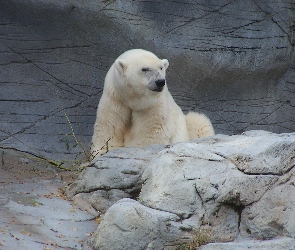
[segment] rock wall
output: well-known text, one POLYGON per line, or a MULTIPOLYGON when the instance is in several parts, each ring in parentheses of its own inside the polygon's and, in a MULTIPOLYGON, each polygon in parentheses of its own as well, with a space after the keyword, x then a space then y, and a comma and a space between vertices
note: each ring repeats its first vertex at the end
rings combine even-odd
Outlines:
POLYGON ((88 211, 96 215, 103 214, 102 220, 91 241, 91 245, 96 249, 127 249, 177 249, 193 242, 195 247, 206 244, 202 249, 206 250, 223 249, 295 249, 295 223, 293 219, 295 214, 295 134, 275 134, 263 131, 250 131, 242 135, 232 136, 218 135, 193 142, 176 144, 168 147, 154 146, 143 149, 123 149, 115 150, 95 160, 92 165, 85 169, 74 183, 67 189, 67 195, 85 208, 88 204, 88 211))
POLYGON ((136 1, 68 0, 64 1, 50 0, 0 0, 0 147, 12 148, 44 157, 64 160, 78 158, 85 158, 89 147, 95 116, 95 111, 102 91, 105 74, 114 60, 125 50, 133 48, 143 48, 152 51, 160 57, 169 59, 168 80, 169 88, 176 101, 185 111, 192 110, 204 112, 211 118, 217 133, 230 134, 237 134, 250 129, 262 129, 280 133, 294 131, 295 111, 294 93, 295 89, 294 25, 295 5, 292 1, 224 1, 136 1), (79 141, 78 146, 73 131, 79 141))

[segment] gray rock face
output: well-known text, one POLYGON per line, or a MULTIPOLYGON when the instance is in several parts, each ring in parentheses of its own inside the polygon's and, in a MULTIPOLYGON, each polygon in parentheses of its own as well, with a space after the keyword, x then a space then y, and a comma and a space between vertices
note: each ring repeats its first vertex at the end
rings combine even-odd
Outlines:
POLYGON ((182 1, 125 1, 69 0, 65 1, 49 0, 0 0, 0 140, 1 146, 10 147, 42 157, 70 160, 78 158, 86 158, 93 130, 97 105, 102 91, 105 74, 112 63, 122 52, 134 48, 141 48, 152 51, 161 58, 167 58, 170 62, 167 78, 169 89, 176 101, 184 111, 202 111, 210 116, 217 133, 234 134, 253 129, 263 129, 278 133, 294 131, 295 107, 294 95, 295 89, 294 25, 295 5, 293 1, 257 1, 247 0, 229 1, 225 0, 217 1, 192 0, 182 1), (81 143, 77 146, 71 127, 81 143))
POLYGON ((257 238, 267 239, 283 235, 289 236, 295 238, 295 224, 293 219, 295 215, 294 206, 295 208, 294 181, 294 172, 292 177, 288 176, 291 180, 284 179, 274 188, 270 190, 255 204, 251 206, 246 208, 242 213, 241 228, 242 235, 249 236, 257 238))
POLYGON ((261 249, 287 247, 286 249, 295 249, 295 223, 292 219, 295 215, 295 134, 278 134, 262 131, 251 131, 238 136, 217 135, 209 138, 199 139, 193 142, 180 143, 167 147, 153 146, 146 149, 124 149, 116 150, 100 158, 90 167, 84 170, 80 177, 68 188, 68 195, 74 198, 85 193, 83 200, 91 204, 105 204, 101 212, 107 211, 92 240, 92 244, 95 249, 120 249, 124 245, 128 249, 173 249, 192 240, 195 235, 206 237, 208 242, 214 242, 200 249, 237 249, 241 246, 246 246, 250 249, 261 249), (136 177, 122 174, 128 172, 128 168, 137 173, 136 177), (110 193, 109 199, 102 191, 110 193), (135 202, 129 198, 138 199, 135 202))
POLYGON ((137 148, 132 148, 118 149, 98 158, 96 158, 88 168, 84 170, 74 183, 67 189, 67 196, 74 199, 78 202, 85 201, 90 201, 91 206, 92 206, 101 213, 105 213, 107 209, 117 201, 123 198, 132 198, 137 197, 141 189, 142 183, 141 177, 147 163, 155 155, 160 151, 164 149, 164 145, 155 145, 143 149, 137 148))
POLYGON ((279 235, 286 235, 294 237, 291 225, 295 226, 294 222, 289 222, 287 218, 292 216, 289 209, 287 216, 283 211, 295 203, 289 196, 295 198, 289 191, 294 192, 294 151, 295 147, 294 136, 285 135, 279 136, 265 132, 251 132, 241 136, 230 137, 216 136, 195 144, 177 144, 170 149, 161 152, 156 160, 152 161, 143 175, 145 182, 140 195, 143 205, 177 214, 181 217, 186 218, 197 215, 204 224, 208 223, 213 225, 213 237, 224 240, 234 239, 240 233, 247 236, 259 238, 272 238, 279 235), (282 196, 282 189, 286 190, 287 196, 282 196), (282 208, 275 213, 271 209, 278 210, 277 204, 282 208), (263 208, 271 210, 269 214, 263 208), (262 217, 257 222, 255 217, 262 217), (269 215, 266 220, 265 213, 269 215), (240 222, 242 227, 238 228, 240 222), (270 234, 273 229, 274 234, 270 234), (269 205, 273 204, 272 209, 269 205))
POLYGON ((128 199, 123 199, 111 207, 107 212, 105 216, 109 220, 104 220, 100 225, 94 236, 93 245, 95 249, 107 250, 112 249, 120 249, 124 250, 135 249, 161 249, 164 244, 171 243, 168 239, 173 240, 180 230, 176 228, 170 229, 171 222, 180 221, 178 216, 170 213, 152 209, 144 206, 138 202, 128 199))

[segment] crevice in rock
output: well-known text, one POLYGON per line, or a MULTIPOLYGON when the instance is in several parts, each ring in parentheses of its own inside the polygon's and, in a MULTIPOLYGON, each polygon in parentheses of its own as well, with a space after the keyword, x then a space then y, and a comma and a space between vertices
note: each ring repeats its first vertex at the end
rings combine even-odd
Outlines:
POLYGON ((122 174, 131 175, 136 176, 142 174, 140 172, 132 170, 125 170, 121 171, 122 174))
MULTIPOLYGON (((87 190, 84 189, 83 191, 80 190, 76 192, 74 196, 78 194, 89 194, 93 193, 97 191, 105 191, 105 192, 117 190, 122 191, 131 196, 130 199, 137 200, 141 191, 141 186, 135 186, 123 188, 113 188, 109 186, 101 186, 103 187, 89 189, 87 190)), ((71 189, 71 187, 76 188, 75 183, 73 183, 69 188, 70 191, 71 189)))
POLYGON ((242 169, 237 166, 237 170, 238 170, 244 174, 246 175, 253 176, 276 176, 280 177, 281 176, 285 174, 283 173, 275 173, 271 172, 257 173, 258 172, 254 173, 246 172, 246 170, 242 169))
POLYGON ((187 232, 192 232, 194 229, 191 227, 178 226, 180 227, 178 228, 182 231, 187 232))
MULTIPOLYGON (((194 183, 195 190, 197 195, 199 198, 201 202, 201 208, 198 208, 198 210, 203 209, 205 211, 204 206, 205 206, 204 202, 205 203, 200 193, 197 188, 196 183, 194 183)), ((206 214, 205 216, 205 212, 202 214, 202 218, 201 216, 200 221, 201 225, 204 224, 206 214)))
POLYGON ((129 192, 128 193, 130 196, 131 194, 132 199, 137 200, 138 200, 142 187, 143 186, 138 187, 140 186, 136 187, 132 190, 129 192))
POLYGON ((213 153, 219 156, 225 160, 228 160, 228 158, 219 152, 213 151, 213 153))
POLYGON ((4 168, 5 163, 4 160, 4 156, 5 152, 4 147, 0 147, 1 151, 1 168, 4 168))
POLYGON ((102 166, 98 167, 96 166, 96 162, 94 163, 90 163, 90 165, 86 167, 89 168, 94 168, 98 170, 100 170, 111 169, 108 167, 100 167, 102 166))
POLYGON ((222 203, 222 205, 224 205, 228 207, 234 211, 238 214, 238 233, 240 233, 240 231, 241 219, 243 210, 247 207, 246 206, 241 204, 240 202, 234 203, 229 203, 225 202, 227 203, 222 203))
POLYGON ((201 201, 201 204, 203 208, 204 206, 204 202, 200 193, 197 188, 196 184, 194 182, 194 187, 197 195, 201 201))
POLYGON ((236 211, 238 214, 238 231, 240 234, 240 227, 241 223, 242 213, 245 208, 245 206, 241 205, 240 206, 236 206, 233 208, 235 212, 236 211))

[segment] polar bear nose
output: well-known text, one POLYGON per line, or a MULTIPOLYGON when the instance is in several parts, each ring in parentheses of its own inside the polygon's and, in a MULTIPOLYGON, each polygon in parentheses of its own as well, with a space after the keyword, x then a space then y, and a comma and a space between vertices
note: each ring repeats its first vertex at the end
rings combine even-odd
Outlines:
POLYGON ((159 88, 163 88, 165 84, 165 79, 159 79, 155 81, 156 86, 159 88))

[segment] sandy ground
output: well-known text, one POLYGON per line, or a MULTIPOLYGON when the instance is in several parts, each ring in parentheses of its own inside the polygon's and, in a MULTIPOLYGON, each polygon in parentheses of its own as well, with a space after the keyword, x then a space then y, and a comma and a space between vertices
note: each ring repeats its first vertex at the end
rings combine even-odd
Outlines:
POLYGON ((64 187, 75 178, 78 173, 72 172, 63 172, 50 167, 44 167, 43 162, 36 162, 18 155, 6 154, 2 159, 0 165, 0 249, 6 250, 28 249, 33 250, 48 249, 90 249, 87 245, 87 240, 96 229, 98 225, 98 219, 92 215, 78 208, 76 204, 66 199, 63 194, 64 187))

